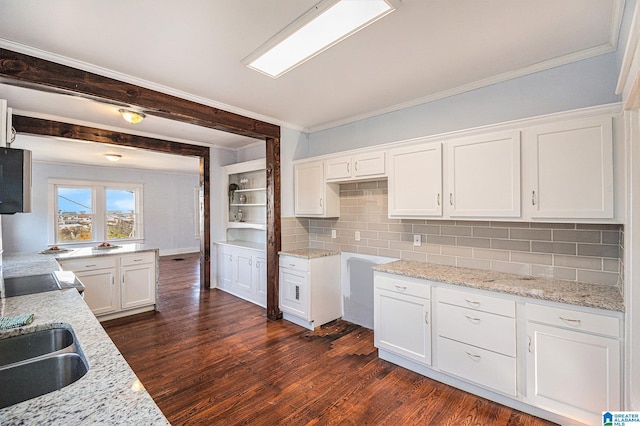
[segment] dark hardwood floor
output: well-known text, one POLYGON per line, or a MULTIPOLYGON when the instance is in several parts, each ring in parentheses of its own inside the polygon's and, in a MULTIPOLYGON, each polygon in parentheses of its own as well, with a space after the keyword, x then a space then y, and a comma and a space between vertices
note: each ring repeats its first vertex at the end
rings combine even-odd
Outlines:
POLYGON ((442 384, 377 358, 372 331, 340 320, 312 332, 285 321, 269 322, 264 309, 218 290, 200 290, 198 255, 189 255, 160 258, 160 312, 102 323, 104 327, 169 421, 175 425, 187 424, 330 425, 547 425, 551 423, 442 384))

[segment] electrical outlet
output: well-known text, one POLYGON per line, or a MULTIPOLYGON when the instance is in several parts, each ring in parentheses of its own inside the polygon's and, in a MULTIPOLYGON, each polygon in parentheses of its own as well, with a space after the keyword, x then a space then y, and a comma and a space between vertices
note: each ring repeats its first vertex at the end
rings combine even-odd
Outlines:
POLYGON ((337 237, 337 233, 335 229, 332 229, 331 232, 331 238, 334 239, 337 237))
POLYGON ((355 231, 355 241, 360 241, 360 231, 355 231))
POLYGON ((421 235, 417 234, 416 233, 413 237, 413 245, 416 246, 421 246, 421 235))

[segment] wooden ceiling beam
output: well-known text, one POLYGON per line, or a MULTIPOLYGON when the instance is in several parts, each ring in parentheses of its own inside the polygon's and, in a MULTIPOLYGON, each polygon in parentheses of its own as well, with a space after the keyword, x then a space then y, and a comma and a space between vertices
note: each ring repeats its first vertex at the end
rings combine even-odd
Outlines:
POLYGON ((134 107, 146 114, 259 139, 280 138, 280 127, 275 125, 149 89, 35 57, 5 49, 0 49, 0 83, 92 99, 97 101, 122 107, 134 107))

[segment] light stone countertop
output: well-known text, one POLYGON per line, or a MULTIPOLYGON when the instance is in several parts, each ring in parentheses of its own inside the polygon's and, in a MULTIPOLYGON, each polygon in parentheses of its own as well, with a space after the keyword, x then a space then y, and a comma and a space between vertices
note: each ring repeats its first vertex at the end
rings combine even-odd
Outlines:
POLYGON ((216 244, 243 248, 262 251, 266 251, 266 244, 247 241, 237 240, 230 240, 228 241, 217 241, 216 244))
POLYGON ((86 258, 103 256, 129 254, 147 251, 159 251, 154 247, 142 244, 124 244, 119 247, 111 249, 96 249, 92 247, 78 248, 60 253, 45 254, 39 253, 8 253, 6 252, 2 254, 3 277, 6 278, 43 274, 58 270, 61 270, 56 260, 65 260, 86 258))
MULTIPOLYGON (((31 313, 35 314, 34 322, 25 327, 0 331, 0 339, 56 326, 71 325, 89 365, 87 374, 74 383, 59 390, 0 410, 0 425, 35 424, 57 424, 128 425, 132 424, 165 425, 169 424, 164 416, 75 288, 0 299, 0 316, 14 316, 31 313)), ((56 258, 70 259, 153 251, 158 249, 136 244, 130 244, 120 248, 108 250, 76 249, 61 254, 17 253, 3 253, 3 276, 10 277, 44 274, 60 270, 56 258)))
POLYGON ((376 271, 451 284, 538 299, 613 311, 624 312, 624 300, 619 288, 615 286, 602 285, 512 274, 483 270, 455 267, 423 262, 399 260, 394 262, 373 266, 376 271))
POLYGON ((290 256, 303 258, 308 259, 318 258, 327 256, 340 255, 341 253, 337 251, 309 248, 305 248, 303 249, 298 249, 282 251, 279 252, 280 255, 286 255, 290 256))
POLYGON ((27 327, 5 330, 0 333, 0 338, 21 334, 27 331, 51 328, 55 325, 68 324, 73 328, 80 346, 89 364, 89 369, 85 376, 70 385, 59 390, 0 410, 0 424, 5 425, 30 424, 54 424, 77 425, 83 424, 126 425, 139 424, 156 425, 169 424, 164 416, 148 393, 141 385, 136 376, 81 297, 75 289, 63 290, 1 299, 0 313, 3 317, 31 313, 35 314, 34 322, 27 327))

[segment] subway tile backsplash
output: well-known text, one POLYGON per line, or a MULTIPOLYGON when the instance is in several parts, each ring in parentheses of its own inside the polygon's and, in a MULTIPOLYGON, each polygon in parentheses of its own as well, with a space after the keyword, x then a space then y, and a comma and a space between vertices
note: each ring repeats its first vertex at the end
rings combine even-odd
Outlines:
POLYGON ((308 248, 320 248, 444 264, 448 265, 595 283, 607 285, 621 285, 623 241, 623 226, 614 224, 587 224, 438 220, 388 219, 387 214, 387 181, 369 182, 340 185, 341 217, 337 219, 282 218, 282 249, 308 248), (416 234, 421 236, 422 246, 413 246, 413 238, 416 234), (360 241, 355 241, 355 231, 360 231, 360 241), (337 238, 331 239, 331 229, 336 230, 337 238))

